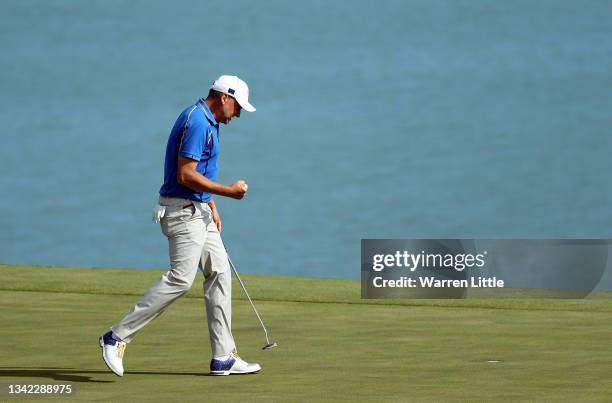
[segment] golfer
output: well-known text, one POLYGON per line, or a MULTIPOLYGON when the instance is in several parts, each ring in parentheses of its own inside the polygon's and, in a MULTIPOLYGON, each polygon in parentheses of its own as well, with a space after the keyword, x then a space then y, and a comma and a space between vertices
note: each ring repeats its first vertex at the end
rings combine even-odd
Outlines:
POLYGON ((231 273, 226 252, 220 235, 222 224, 212 194, 239 199, 246 195, 247 183, 242 179, 227 186, 217 182, 217 161, 219 153, 219 123, 227 124, 235 117, 240 117, 241 109, 254 113, 255 109, 248 101, 249 91, 247 84, 236 76, 223 75, 214 82, 207 97, 188 107, 180 114, 170 134, 166 149, 164 179, 158 204, 153 214, 169 244, 170 268, 121 321, 114 325, 99 340, 105 363, 116 375, 123 376, 124 370, 122 362, 125 348, 139 331, 191 288, 199 268, 204 272, 203 287, 212 354, 210 369, 212 375, 223 375, 257 373, 262 369, 259 364, 246 362, 238 356, 231 330, 231 273))

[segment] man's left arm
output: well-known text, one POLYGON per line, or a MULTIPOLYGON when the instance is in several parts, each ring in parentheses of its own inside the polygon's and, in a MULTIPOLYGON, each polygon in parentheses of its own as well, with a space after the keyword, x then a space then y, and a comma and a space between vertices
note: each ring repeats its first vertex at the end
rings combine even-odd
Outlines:
POLYGON ((212 213, 212 217, 213 221, 217 227, 218 231, 221 232, 222 226, 220 215, 216 207, 215 202, 212 198, 207 204, 208 204, 210 208, 212 213))

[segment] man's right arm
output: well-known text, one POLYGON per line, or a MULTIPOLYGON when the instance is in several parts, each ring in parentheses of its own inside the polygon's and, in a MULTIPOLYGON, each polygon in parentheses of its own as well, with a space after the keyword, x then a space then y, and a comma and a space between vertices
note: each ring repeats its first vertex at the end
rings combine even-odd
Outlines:
POLYGON ((244 180, 237 181, 228 186, 211 180, 206 177, 197 171, 197 167, 198 161, 181 156, 179 156, 177 175, 178 183, 191 189, 197 192, 205 192, 237 199, 242 199, 246 194, 248 186, 244 180))

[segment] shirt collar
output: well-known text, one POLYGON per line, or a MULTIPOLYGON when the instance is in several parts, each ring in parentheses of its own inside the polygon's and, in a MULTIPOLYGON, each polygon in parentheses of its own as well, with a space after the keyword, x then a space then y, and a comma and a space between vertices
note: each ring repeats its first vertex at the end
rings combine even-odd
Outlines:
POLYGON ((198 101, 198 105, 200 106, 204 113, 206 117, 213 125, 218 126, 218 123, 214 117, 208 106, 204 100, 205 99, 201 99, 198 101))

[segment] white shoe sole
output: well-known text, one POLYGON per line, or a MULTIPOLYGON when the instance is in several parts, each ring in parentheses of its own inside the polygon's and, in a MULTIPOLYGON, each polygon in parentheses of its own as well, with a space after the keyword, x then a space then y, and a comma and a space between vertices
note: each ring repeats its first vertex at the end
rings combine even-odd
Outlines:
POLYGON ((228 371, 212 371, 211 370, 210 375, 214 376, 218 376, 239 375, 244 375, 255 374, 261 372, 261 369, 259 369, 255 371, 243 372, 239 372, 227 370, 228 371))
POLYGON ((108 369, 116 375, 120 377, 124 376, 123 375, 123 373, 119 373, 114 370, 113 369, 109 364, 109 361, 106 356, 106 351, 104 348, 104 342, 102 337, 100 337, 99 340, 99 344, 102 349, 102 356, 106 366, 108 367, 108 369))
POLYGON ((215 376, 225 376, 230 375, 230 371, 212 371, 211 370, 210 375, 215 376))

